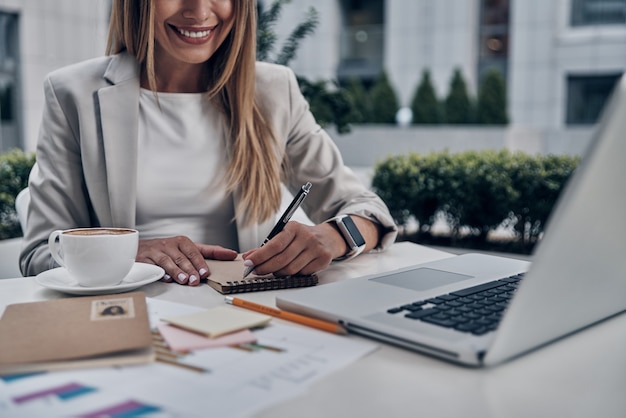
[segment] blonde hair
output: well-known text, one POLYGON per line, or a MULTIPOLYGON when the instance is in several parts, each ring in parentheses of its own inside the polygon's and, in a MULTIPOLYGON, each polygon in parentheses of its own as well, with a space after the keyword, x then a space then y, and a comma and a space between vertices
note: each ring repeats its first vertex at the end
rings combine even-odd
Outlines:
MULTIPOLYGON (((243 225, 265 221, 274 215, 280 206, 281 191, 280 187, 284 156, 280 150, 272 128, 261 112, 255 98, 256 23, 256 0, 233 0, 235 20, 231 32, 207 63, 206 67, 208 82, 207 93, 210 98, 215 98, 226 117, 229 130, 229 165, 227 173, 227 187, 229 192, 239 191, 239 202, 235 216, 240 219, 243 225)), ((112 10, 106 51, 108 55, 126 51, 137 59, 146 73, 150 89, 156 92, 156 71, 154 65, 154 13, 151 0, 114 0, 112 10)))

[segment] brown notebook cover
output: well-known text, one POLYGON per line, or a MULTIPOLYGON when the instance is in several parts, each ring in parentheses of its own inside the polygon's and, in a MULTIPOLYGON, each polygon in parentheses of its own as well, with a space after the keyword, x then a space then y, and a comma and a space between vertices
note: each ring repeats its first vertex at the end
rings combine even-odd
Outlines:
POLYGON ((206 259, 211 273, 207 279, 207 283, 213 288, 223 294, 239 293, 301 287, 312 286, 318 284, 318 278, 316 274, 310 275, 279 276, 271 275, 258 276, 253 273, 244 279, 242 279, 243 272, 245 268, 240 255, 238 258, 232 261, 226 261, 206 259))
POLYGON ((0 320, 0 375, 73 368, 96 367, 142 363, 153 361, 152 339, 144 292, 131 293, 88 297, 75 297, 37 302, 13 304, 7 306, 0 320))

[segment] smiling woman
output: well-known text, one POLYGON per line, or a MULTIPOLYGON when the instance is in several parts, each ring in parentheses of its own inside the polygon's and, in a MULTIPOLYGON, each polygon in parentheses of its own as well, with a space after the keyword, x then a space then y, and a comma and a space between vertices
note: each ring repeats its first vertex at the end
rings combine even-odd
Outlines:
MULTIPOLYGON (((203 67, 222 44, 231 31, 235 19, 232 1, 224 0, 205 2, 192 2, 180 0, 172 1, 156 1, 154 3, 154 27, 155 49, 154 55, 155 67, 159 68, 158 91, 183 92, 201 92, 206 90, 206 86, 200 84, 202 80, 203 67)), ((148 87, 147 80, 142 80, 142 87, 148 87)))
POLYGON ((114 0, 106 56, 62 69, 50 74, 45 81, 46 101, 37 153, 37 162, 30 179, 31 203, 20 267, 26 276, 54 267, 47 245, 43 245, 52 230, 91 226, 113 226, 137 229, 141 235, 136 261, 159 265, 167 272, 163 280, 196 286, 211 273, 205 259, 232 260, 241 252, 258 274, 277 273, 282 275, 311 274, 327 267, 332 260, 343 257, 350 249, 339 230, 326 221, 339 215, 350 215, 366 242, 365 250, 387 248, 395 239, 397 229, 384 203, 346 167, 331 138, 316 123, 290 69, 284 66, 256 62, 256 2, 252 0, 114 0), (281 202, 281 182, 294 194, 306 181, 312 184, 311 194, 302 207, 314 225, 289 222, 283 230, 260 248, 261 241, 271 230, 281 202))

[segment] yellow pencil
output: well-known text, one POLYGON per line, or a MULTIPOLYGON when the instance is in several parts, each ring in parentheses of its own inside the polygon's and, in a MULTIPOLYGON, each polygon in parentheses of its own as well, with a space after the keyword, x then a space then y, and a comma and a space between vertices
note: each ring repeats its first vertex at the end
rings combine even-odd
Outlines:
POLYGON ((328 332, 340 334, 346 334, 347 332, 343 327, 337 324, 305 316, 262 305, 252 302, 233 297, 227 296, 225 299, 226 303, 241 307, 282 319, 328 332))

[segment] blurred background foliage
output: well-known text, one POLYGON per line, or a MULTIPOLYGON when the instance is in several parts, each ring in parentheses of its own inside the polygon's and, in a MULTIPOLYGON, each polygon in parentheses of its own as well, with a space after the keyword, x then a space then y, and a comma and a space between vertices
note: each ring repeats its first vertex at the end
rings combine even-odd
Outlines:
POLYGON ((450 228, 449 235, 439 240, 441 244, 487 249, 500 245, 488 242, 489 233, 501 227, 513 230, 514 238, 504 243, 506 251, 530 253, 543 232, 549 215, 566 182, 577 166, 581 158, 566 155, 531 156, 520 152, 500 151, 470 151, 456 154, 441 152, 425 155, 414 153, 388 158, 376 165, 372 183, 374 191, 385 201, 398 225, 406 226, 412 218, 418 222, 418 230, 401 238, 425 244, 438 241, 432 232, 432 227, 439 217, 443 217, 450 228))
POLYGON ((18 237, 22 236, 21 228, 15 210, 15 199, 18 193, 28 185, 28 176, 35 162, 35 153, 27 153, 18 149, 14 149, 7 152, 0 154, 0 240, 18 237))

